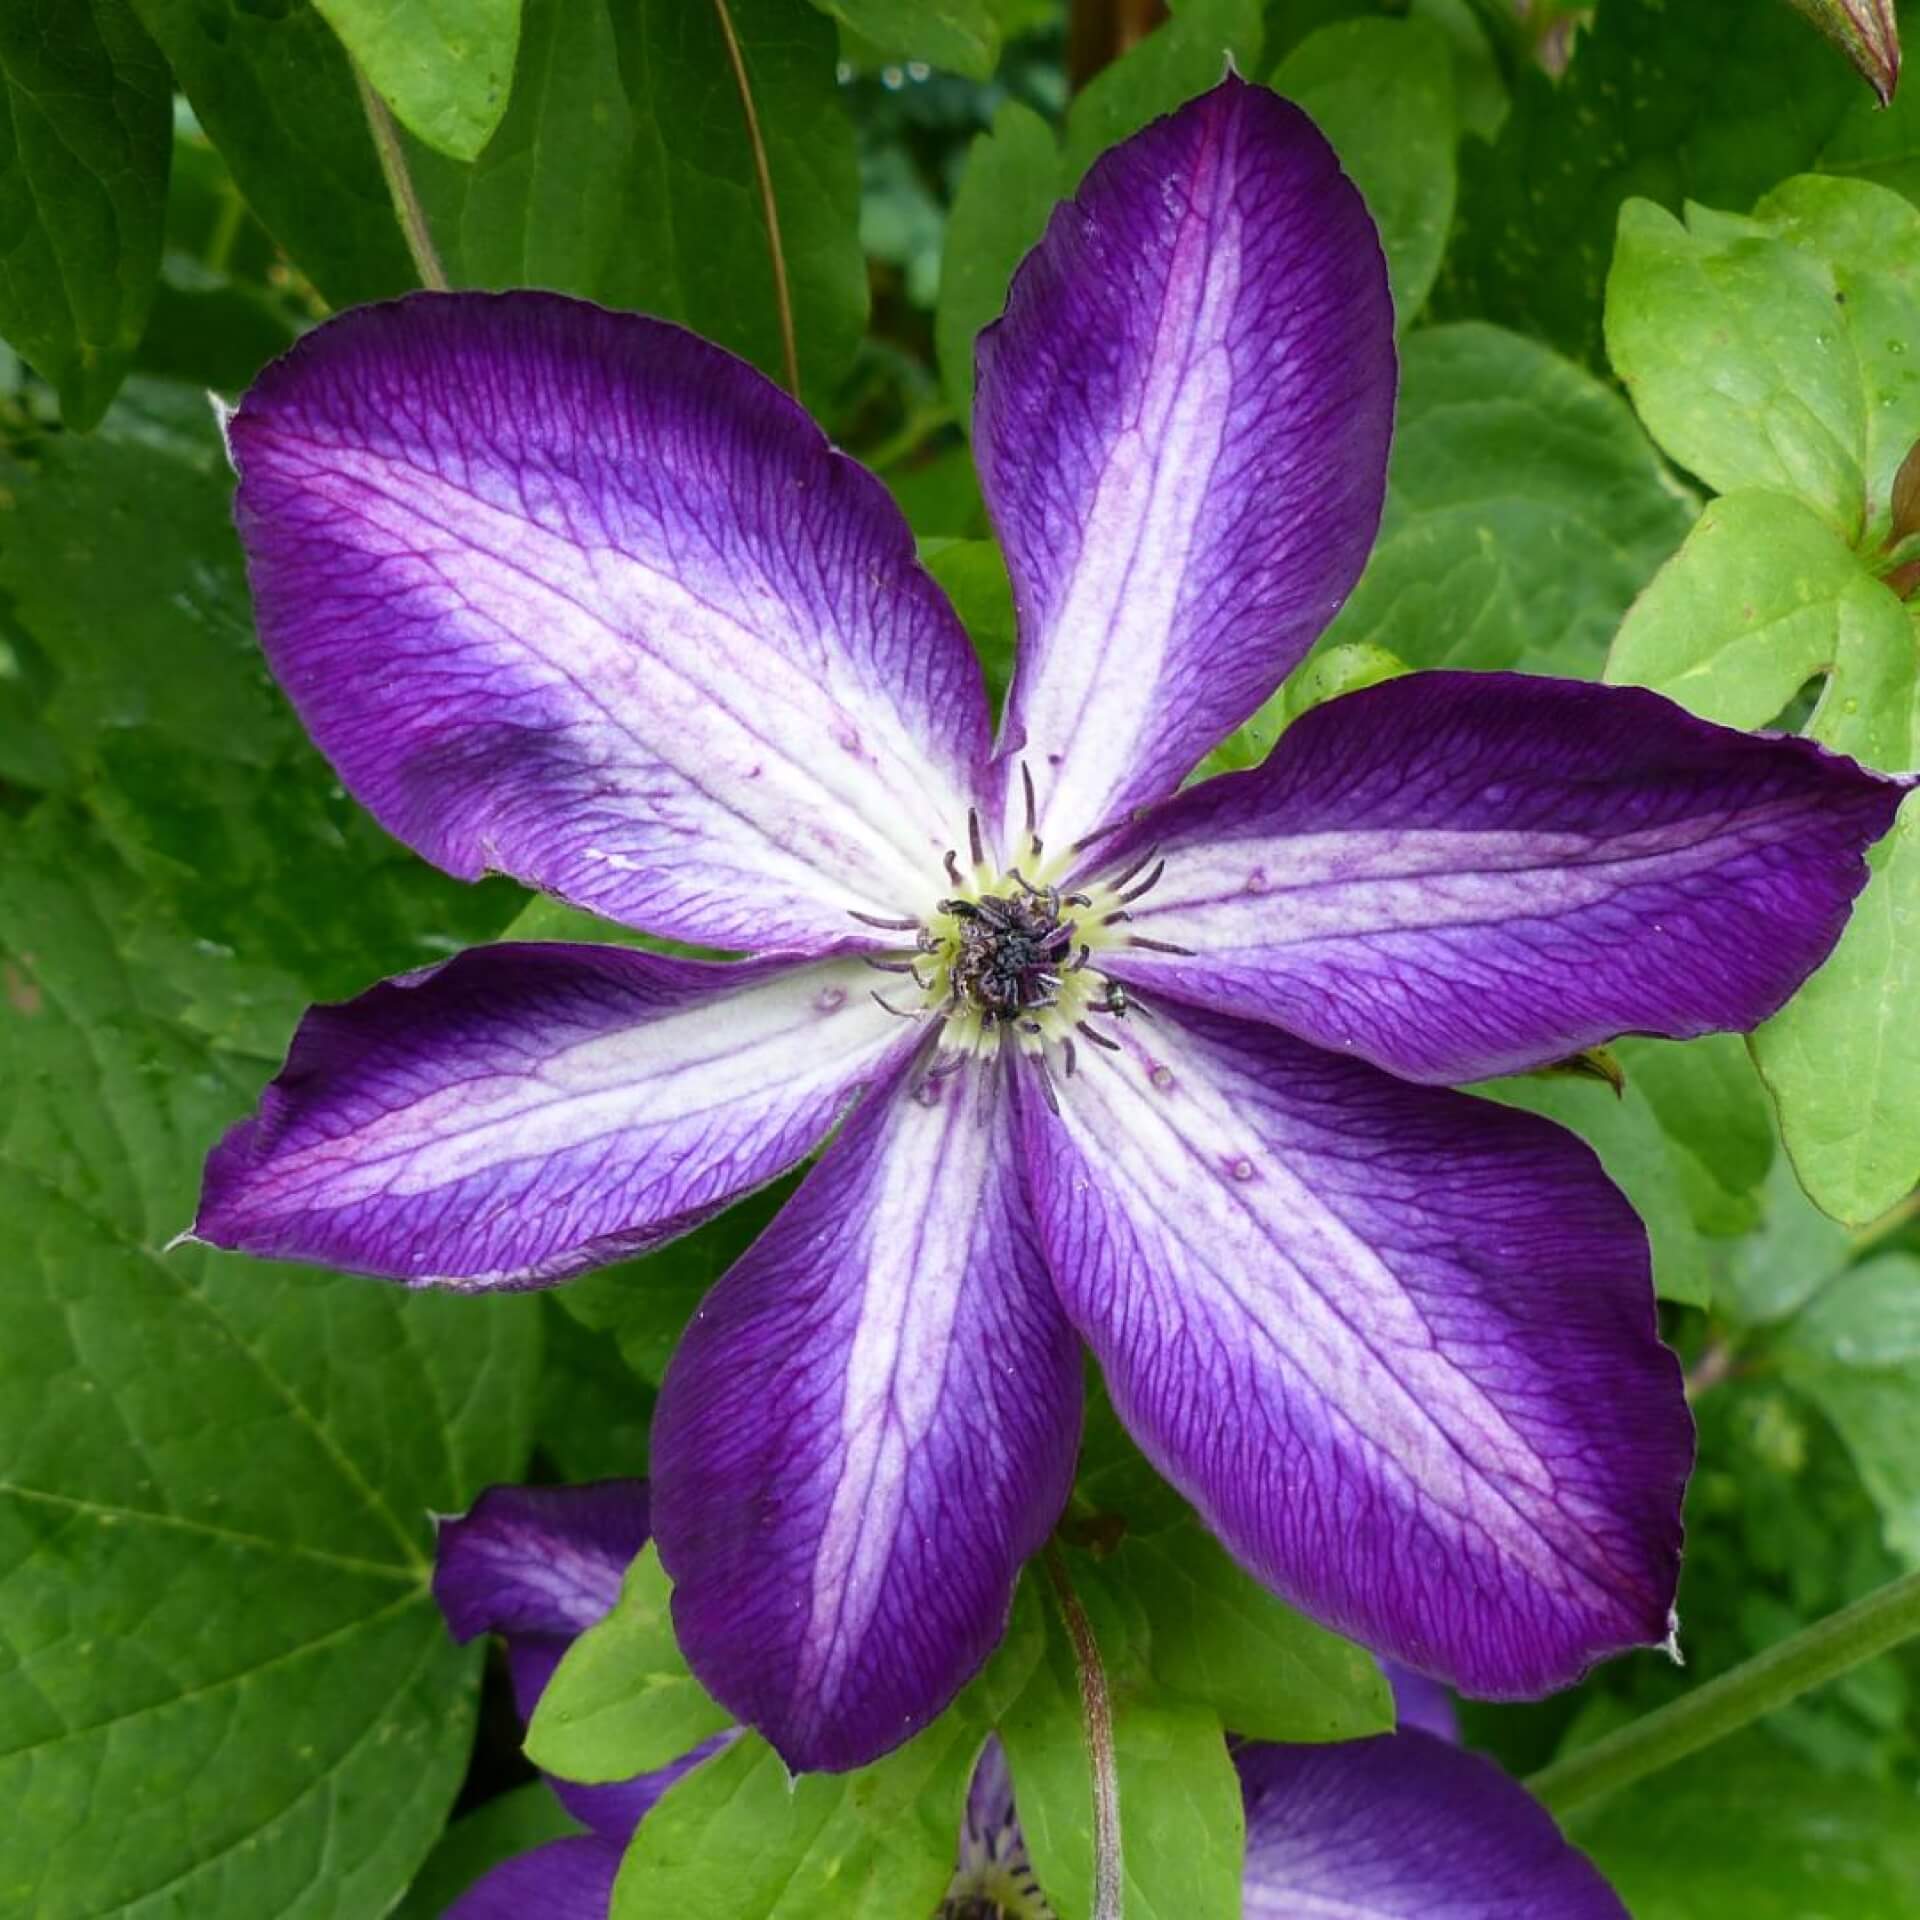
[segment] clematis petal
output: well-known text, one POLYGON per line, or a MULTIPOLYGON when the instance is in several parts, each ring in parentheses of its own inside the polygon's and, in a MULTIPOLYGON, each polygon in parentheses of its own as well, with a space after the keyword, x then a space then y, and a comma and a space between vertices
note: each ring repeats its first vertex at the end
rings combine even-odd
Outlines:
POLYGON ((717 965, 607 947, 507 944, 470 950, 434 970, 381 984, 352 1002, 310 1011, 256 1115, 234 1127, 209 1158, 195 1235, 216 1245, 421 1283, 470 1289, 540 1285, 667 1241, 804 1158, 859 1093, 916 1035, 869 999, 870 974, 856 959, 717 965))
POLYGON ((388 829, 457 876, 497 869, 626 923, 722 948, 823 947, 846 937, 850 909, 895 916, 931 897, 988 739, 984 687, 963 629, 916 559, 910 531, 879 482, 833 450, 800 408, 746 364, 674 326, 546 293, 424 295, 348 313, 316 329, 262 375, 227 427, 260 632, 272 668, 344 782, 388 829))
MULTIPOLYGON (((524 1724, 573 1640, 612 1610, 628 1565, 648 1541, 648 1488, 643 1480, 623 1479, 560 1487, 496 1486, 485 1489, 466 1514, 442 1520, 438 1530, 433 1592, 455 1640, 463 1643, 485 1633, 499 1633, 505 1641, 516 1706, 524 1724)), ((603 1839, 622 1845, 667 1787, 711 1749, 705 1747, 666 1768, 617 1784, 588 1786, 548 1776, 549 1782, 570 1812, 603 1839)))
POLYGON ((1013 1091, 989 1068, 929 1080, 910 1076, 862 1108, 759 1242, 709 1295, 681 1343, 662 1388, 652 1435, 654 1518, 682 1649, 708 1691, 768 1737, 793 1769, 845 1769, 871 1761, 929 1723, 982 1663, 1004 1629, 1018 1567, 1044 1540, 1067 1500, 1079 1428, 1080 1382, 1076 1344, 1048 1284, 1019 1181, 1008 1110, 1013 1091))
POLYGON ((440 1522, 432 1591, 455 1639, 463 1643, 485 1633, 551 1638, 565 1644, 600 1620, 616 1604, 627 1567, 649 1541, 648 1483, 635 1479, 617 1479, 571 1486, 493 1486, 484 1490, 467 1513, 440 1522))
POLYGON ((1890 827, 1907 783, 1874 774, 1803 739, 1743 734, 1704 722, 1652 692, 1503 674, 1418 673, 1316 707, 1291 726, 1264 767, 1202 783, 1146 817, 1100 858, 1126 862, 1152 846, 1167 868, 1126 929, 1191 954, 1135 949, 1116 957, 1123 979, 1270 1022, 1413 1079, 1457 1083, 1540 1066, 1630 1030, 1676 1037, 1755 1026, 1780 1006, 1834 946, 1867 873, 1863 852, 1890 827))
POLYGON ((614 1886, 622 1856, 622 1848, 596 1836, 574 1836, 548 1843, 495 1865, 448 1910, 443 1920, 608 1920, 614 1886))
POLYGON ((1060 1116, 1023 1110, 1033 1203, 1061 1301, 1100 1359, 1117 1409, 1146 1452, 1252 1571, 1296 1605, 1396 1660, 1486 1697, 1535 1695, 1571 1681, 1601 1656, 1669 1633, 1692 1435, 1676 1361, 1657 1339, 1645 1232, 1584 1144, 1538 1118, 1444 1090, 1413 1087, 1275 1031, 1196 1010, 1167 1008, 1123 1023, 1120 1051, 1092 1053, 1060 1087, 1060 1116))
POLYGON ((1453 1699, 1445 1687, 1428 1676, 1388 1661, 1383 1666, 1393 1694, 1397 1726, 1402 1730, 1417 1729, 1453 1743, 1459 1740, 1458 1718, 1453 1699))
POLYGON ((1299 1920, 1306 1914, 1342 1915, 1344 1920, 1606 1920, 1627 1920, 1627 1910, 1593 1866, 1563 1839, 1550 1816, 1519 1785, 1487 1760, 1415 1730, 1351 1742, 1306 1746, 1249 1744, 1236 1751, 1248 1818, 1243 1907, 1248 1920, 1299 1920))
POLYGON ((1232 78, 1118 146, 1096 164, 1014 277, 1005 316, 979 338, 975 444, 984 490, 1012 577, 1021 640, 1003 744, 1035 779, 1046 838, 1061 846, 1171 790, 1204 753, 1267 697, 1337 610, 1362 569, 1381 511, 1396 375, 1392 311, 1383 253, 1363 201, 1310 119, 1269 91, 1232 78))

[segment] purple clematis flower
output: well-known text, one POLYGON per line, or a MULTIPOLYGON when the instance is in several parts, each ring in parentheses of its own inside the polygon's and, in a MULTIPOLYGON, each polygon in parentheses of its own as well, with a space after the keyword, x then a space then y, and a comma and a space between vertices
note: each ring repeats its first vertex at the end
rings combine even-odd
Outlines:
MULTIPOLYGON (((1402 1725, 1397 1734, 1319 1747, 1248 1743, 1236 1749, 1248 1816, 1244 1906, 1250 1920, 1292 1920, 1302 1912, 1344 1914, 1367 1920, 1512 1920, 1537 1913, 1559 1920, 1624 1920, 1625 1910, 1588 1862, 1564 1842, 1547 1814, 1493 1764, 1456 1749, 1450 1701, 1428 1682, 1390 1670, 1402 1725)), ((494 1488, 440 1532, 434 1591, 457 1638, 502 1632, 525 1720, 566 1646, 614 1604, 628 1559, 645 1541, 649 1515, 645 1482, 614 1481, 578 1488, 494 1488)), ((730 1736, 721 1736, 665 1771, 624 1786, 588 1788, 552 1783, 589 1832, 547 1844, 495 1866, 454 1905, 446 1920, 606 1920, 621 1857, 638 1824, 669 1784, 730 1736)), ((956 1872, 940 1920, 1049 1920, 1050 1910, 1026 1852, 1005 1752, 990 1735, 975 1768, 960 1829, 956 1872)))
POLYGON ((1023 646, 997 748, 974 654, 884 491, 753 370, 672 326, 540 294, 424 296, 339 317, 266 372, 228 424, 261 634, 272 667, 346 784, 391 830, 456 875, 498 869, 651 934, 757 956, 723 964, 575 944, 490 946, 309 1015, 261 1108, 212 1154, 195 1232, 218 1245, 460 1289, 538 1286, 670 1240, 835 1137, 779 1219, 705 1300, 666 1377, 653 1434, 654 1520, 688 1659, 708 1689, 800 1769, 860 1765, 930 1722, 997 1642, 1018 1570, 1058 1519, 1073 1472, 1086 1341, 1132 1434, 1248 1568, 1297 1605, 1403 1663, 1485 1696, 1535 1695, 1669 1629, 1691 1436, 1675 1360, 1657 1339, 1644 1231, 1583 1144, 1549 1124, 1442 1085, 1542 1066, 1625 1030, 1677 1036, 1753 1026, 1830 951, 1903 789, 1803 741, 1723 731, 1648 693, 1501 675, 1415 674, 1307 713, 1262 768, 1177 791, 1184 774, 1296 664, 1360 573, 1381 507, 1396 369, 1385 267, 1365 206, 1303 114, 1234 78, 1106 155, 1050 224, 980 346, 975 452, 1012 577, 1023 646))

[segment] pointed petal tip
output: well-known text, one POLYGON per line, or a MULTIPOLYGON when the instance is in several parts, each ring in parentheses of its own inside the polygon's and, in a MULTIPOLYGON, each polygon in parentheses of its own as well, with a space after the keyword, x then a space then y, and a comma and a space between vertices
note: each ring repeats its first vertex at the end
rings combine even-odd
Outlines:
POLYGON ((975 446, 985 495, 1006 555, 1022 632, 1003 725, 1029 739, 1049 839, 1073 841, 1116 813, 1171 792, 1212 743, 1260 706, 1358 579, 1382 509, 1396 372, 1391 295, 1376 226, 1329 144, 1299 107, 1229 71, 1219 83, 1102 154, 1014 273, 1003 315, 977 342, 975 446))

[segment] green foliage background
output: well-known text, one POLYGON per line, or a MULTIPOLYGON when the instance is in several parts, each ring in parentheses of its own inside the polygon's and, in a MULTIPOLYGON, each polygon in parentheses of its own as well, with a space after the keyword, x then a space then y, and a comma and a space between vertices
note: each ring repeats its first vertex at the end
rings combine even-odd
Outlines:
MULTIPOLYGON (((678 1246, 543 1297, 457 1302, 166 1245, 189 1217, 202 1153, 272 1073, 300 1008, 502 932, 571 933, 578 922, 499 883, 458 887, 382 836, 306 744, 259 661, 211 410, 325 311, 414 284, 352 63, 388 105, 437 250, 456 285, 541 284, 682 319, 780 377, 784 358, 767 233, 719 13, 703 0, 13 0, 0 11, 0 1805, 0 1913, 225 1919, 437 1913, 488 1862, 565 1829, 478 1654, 451 1647, 426 1589, 432 1525, 495 1479, 644 1473, 649 1404, 680 1326, 773 1203, 756 1199, 678 1246)), ((1403 396, 1385 524, 1368 573, 1314 658, 1212 764, 1249 764, 1311 702, 1410 666, 1506 667, 1646 683, 1733 725, 1790 724, 1887 769, 1915 762, 1920 669, 1891 485, 1920 421, 1920 88, 1887 111, 1780 0, 1603 0, 1556 77, 1501 0, 1192 0, 1070 94, 1063 9, 1034 0, 728 0, 777 202, 803 393, 837 439, 879 468, 1003 687, 1012 608, 966 449, 972 342, 1053 206, 1105 146, 1217 79, 1226 53, 1318 116, 1383 225, 1403 339, 1403 396)), ((1525 1773, 1920 1562, 1920 824, 1910 806, 1840 952, 1755 1042, 1622 1043, 1625 1089, 1560 1077, 1489 1088, 1584 1133, 1648 1220, 1668 1332, 1691 1365, 1702 1435, 1681 1611, 1686 1673, 1646 1654, 1536 1707, 1468 1710, 1469 1735, 1525 1773)), ((1115 1686, 1132 1913, 1205 1920, 1238 1912, 1239 1802, 1220 1729, 1294 1740, 1364 1735, 1391 1712, 1372 1663, 1255 1589, 1143 1466, 1095 1401, 1069 1561, 1115 1686)), ((621 1917, 929 1913, 944 1890, 965 1776, 989 1725, 1006 1739, 1037 1866, 1063 1917, 1085 1913, 1092 1862, 1073 1670, 1056 1610, 1030 1575, 1002 1652, 936 1728, 866 1773, 799 1784, 750 1738, 689 1778, 642 1829, 615 1902, 621 1917)), ((1891 1920, 1920 1911, 1920 1659, 1887 1655, 1576 1825, 1641 1920, 1891 1920)), ((534 1740, 553 1767, 616 1777, 713 1722, 663 1628, 659 1569, 644 1558, 534 1740)))

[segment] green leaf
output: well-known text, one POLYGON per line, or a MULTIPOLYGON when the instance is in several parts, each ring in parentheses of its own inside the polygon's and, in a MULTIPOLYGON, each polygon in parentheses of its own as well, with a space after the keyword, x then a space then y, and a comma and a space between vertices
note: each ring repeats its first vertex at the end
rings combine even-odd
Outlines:
POLYGON ((815 4, 881 52, 903 60, 916 59, 976 80, 990 79, 999 58, 1001 26, 991 0, 813 0, 815 4))
POLYGON ((1648 685, 1706 718, 1748 729, 1774 722, 1808 680, 1824 674, 1828 679, 1811 729, 1828 744, 1889 766, 1905 761, 1914 693, 1915 655, 1911 617, 1890 590, 1867 574, 1836 532, 1806 506, 1779 493, 1736 492, 1712 501, 1680 551, 1657 575, 1623 621, 1605 666, 1609 682, 1648 685))
POLYGON ((1695 1226, 1682 1170, 1650 1103, 1630 1079, 1622 1095, 1592 1080, 1569 1077, 1524 1077, 1485 1082, 1474 1091, 1554 1120, 1580 1136, 1597 1154, 1606 1173, 1622 1189, 1645 1224, 1651 1242, 1654 1286, 1661 1298, 1703 1308, 1710 1299, 1711 1279, 1700 1236, 1695 1226))
POLYGON ((1518 71, 1511 111, 1494 145, 1469 142, 1463 154, 1456 230, 1434 304, 1445 316, 1480 316, 1543 338, 1587 364, 1601 364, 1601 301, 1621 203, 1638 194, 1674 211, 1686 201, 1744 209, 1781 179, 1812 167, 1854 115, 1860 84, 1846 63, 1780 4, 1674 5, 1665 0, 1605 0, 1591 28, 1580 33, 1569 71, 1557 82, 1529 62, 1518 71))
POLYGON ((433 1840, 465 1769, 476 1656, 453 1649, 428 1591, 430 1512, 459 1510, 488 1482, 514 1476, 524 1457, 538 1355, 536 1322, 518 1301, 458 1301, 187 1250, 156 1251, 189 1216, 202 1153, 248 1100, 258 1072, 176 1023, 173 978, 130 957, 139 920, 156 907, 64 809, 48 805, 14 834, 0 876, 0 924, 6 931, 0 1070, 11 1098, 0 1140, 0 1211, 14 1229, 0 1361, 0 1719, 11 1729, 0 1782, 15 1816, 0 1837, 0 1908, 62 1920, 106 1912, 230 1917, 379 1913, 397 1898, 433 1840))
POLYGON ((674 1635, 669 1611, 671 1586, 651 1542, 628 1568, 615 1608, 571 1644, 542 1695, 527 1730, 526 1751, 536 1765, 563 1778, 588 1783, 616 1782, 663 1769, 733 1722, 733 1715, 710 1698, 689 1672, 674 1635))
POLYGON ((605 0, 527 0, 512 91, 498 130, 468 166, 423 147, 410 153, 411 168, 446 272, 455 285, 497 288, 537 286, 594 298, 610 273, 628 200, 635 193, 636 125, 621 79, 618 37, 605 0))
POLYGON ((683 1330, 709 1288, 771 1221, 797 1183, 798 1174, 786 1176, 741 1199, 721 1215, 656 1252, 597 1270, 571 1283, 555 1297, 584 1327, 614 1334, 622 1360, 643 1381, 657 1388, 683 1330))
POLYGON ((473 160, 486 145, 505 112, 520 28, 520 0, 312 0, 402 125, 429 145, 459 160, 473 160))
MULTIPOLYGON (((38 722, 69 766, 69 789, 84 799, 119 851, 178 911, 183 1022, 276 1061, 304 1001, 353 994, 381 974, 427 963, 500 929, 519 894, 511 885, 462 886, 400 848, 345 797, 266 674, 250 621, 243 562, 229 513, 230 476, 204 394, 136 377, 95 435, 43 440, 30 461, 0 459, 0 593, 51 668, 38 722)), ((142 940, 168 939, 156 922, 142 940)))
POLYGON ((963 423, 971 418, 975 337, 1002 312, 1015 268, 1043 231, 1051 208, 1064 192, 1061 160, 1053 131, 1037 113, 1017 100, 1009 100, 997 111, 991 130, 975 138, 949 215, 936 310, 937 356, 944 388, 963 423))
POLYGON ((1751 1231, 1760 1218, 1759 1193, 1774 1159, 1775 1134, 1768 1100, 1743 1040, 1733 1034, 1717 1034, 1682 1043, 1628 1037, 1613 1049, 1629 1080, 1646 1098, 1681 1167, 1696 1224, 1706 1233, 1733 1235, 1751 1231))
POLYGON ((1849 1233, 1807 1200, 1788 1158, 1777 1156, 1763 1187, 1758 1228, 1723 1251, 1715 1266, 1714 1299, 1716 1307, 1740 1324, 1757 1326, 1789 1317, 1847 1264, 1852 1254, 1849 1233))
POLYGON ((1306 712, 1328 700, 1399 676, 1410 670, 1404 663, 1383 649, 1363 640, 1330 645, 1311 653, 1254 715, 1205 757, 1194 777, 1203 779, 1219 772, 1241 770, 1258 764, 1266 758, 1285 729, 1306 712))
POLYGON ((1607 1802, 1575 1827, 1575 1837, 1621 1894, 1637 1920, 1703 1920, 1703 1916, 1739 1914, 1742 1920, 1907 1920, 1920 1906, 1920 1826, 1912 1818, 1912 1793, 1862 1777, 1832 1777, 1798 1758, 1765 1732, 1750 1729, 1668 1769, 1607 1802))
POLYGON ((452 1824, 446 1831, 415 1878, 391 1920, 441 1920, 455 1902, 494 1866, 552 1840, 586 1831, 567 1812, 547 1783, 533 1780, 496 1796, 452 1824))
POLYGON ((544 1296, 543 1371, 536 1429, 539 1450, 553 1465, 558 1477, 568 1483, 646 1474, 650 1422, 656 1393, 625 1362, 614 1339, 601 1337, 567 1311, 557 1291, 544 1296))
MULTIPOLYGON (((715 6, 671 0, 530 0, 521 68, 500 130, 471 167, 413 148, 415 179, 450 275, 458 285, 540 285, 680 321, 785 381, 771 245, 742 97, 715 6)), ((853 131, 837 95, 835 33, 830 21, 790 0, 728 0, 773 188, 803 391, 819 407, 844 377, 867 322, 867 278, 858 235, 859 185, 853 131)))
MULTIPOLYGON (((1075 1590, 1095 1629, 1112 1696, 1125 1912, 1137 1920, 1238 1920, 1245 1824, 1238 1783, 1215 1709, 1151 1696, 1139 1687, 1136 1611, 1126 1585, 1082 1554, 1066 1553, 1075 1590)), ((1093 1785, 1072 1648, 1056 1606, 1048 1599, 1044 1655, 998 1722, 1033 1870, 1055 1911, 1071 1920, 1084 1920, 1093 1908, 1093 1785)))
POLYGON ((955 1845, 972 1768, 985 1729, 968 1715, 950 1712, 916 1738, 873 1766, 849 1773, 790 1776, 776 1753, 755 1735, 745 1735, 677 1781, 639 1828, 616 1883, 609 1920, 737 1920, 748 1914, 759 1920, 892 1920, 934 1912, 952 1877, 955 1845))
POLYGON ((1075 97, 1067 118, 1064 153, 1046 123, 1030 110, 1013 102, 1000 109, 990 133, 975 140, 949 219, 936 318, 936 338, 943 385, 963 422, 971 413, 974 337, 1003 310, 1014 269, 1040 237, 1054 202, 1072 193, 1089 165, 1110 146, 1220 81, 1230 55, 1244 73, 1257 70, 1262 30, 1259 0, 1182 0, 1172 18, 1103 70, 1075 97))
POLYGON ((1607 288, 1607 342, 1614 365, 1650 431, 1668 453, 1721 492, 1763 488, 1801 498, 1848 539, 1876 542, 1888 531, 1893 477, 1920 430, 1920 362, 1908 356, 1920 323, 1920 212, 1891 192, 1860 182, 1807 178, 1790 182, 1746 219, 1689 206, 1685 226, 1647 201, 1629 201, 1622 211, 1618 248, 1607 288))
POLYGON ((1912 1092, 1920 1082, 1920 801, 1908 799, 1891 833, 1869 856, 1873 877, 1857 901, 1837 949, 1787 1006, 1752 1035, 1755 1061, 1778 1105, 1783 1140, 1807 1195, 1838 1220, 1864 1226, 1905 1196, 1920 1179, 1920 1104, 1912 1092))
POLYGON ((922 542, 921 560, 951 600, 967 631, 982 665, 990 700, 998 713, 1013 675, 1016 644, 1016 623, 1011 584, 998 544, 992 540, 940 540, 922 542))
POLYGON ((1331 142, 1373 213, 1386 252, 1398 323, 1403 330, 1418 314, 1437 275, 1452 218, 1456 185, 1455 157, 1456 121, 1450 46, 1445 32, 1427 19, 1362 19, 1330 25, 1304 40, 1270 78, 1272 87, 1307 110, 1331 142))
POLYGON ((160 266, 172 131, 167 66, 124 0, 11 0, 0 13, 0 332, 58 391, 66 424, 83 431, 98 423, 127 369, 146 325, 160 266))
POLYGON ((344 306, 395 295, 416 284, 414 272, 399 230, 345 52, 306 0, 264 7, 247 0, 132 0, 140 19, 171 63, 175 77, 253 212, 331 304, 344 306))
POLYGON ((1838 1276, 1789 1324, 1774 1351, 1784 1377, 1815 1402, 1845 1441, 1867 1491, 1882 1515, 1887 1548, 1910 1565, 1920 1565, 1920 1257, 1896 1253, 1883 1255, 1838 1276))
POLYGON ((1151 1631, 1149 1659, 1154 1678, 1172 1695, 1213 1708, 1220 1721, 1250 1738, 1302 1742, 1353 1739, 1391 1730, 1395 1720, 1390 1690, 1378 1664, 1367 1652, 1295 1613, 1244 1572, 1196 1520, 1179 1527, 1127 1538, 1107 1568, 1144 1612, 1151 1631))
POLYGON ((1576 674, 1592 673, 1629 602, 1687 533, 1691 502, 1668 478, 1648 440, 1616 393, 1552 351, 1497 328, 1470 323, 1416 331, 1403 345, 1401 398, 1382 530, 1363 577, 1321 644, 1368 643, 1416 667, 1530 668, 1576 674))
POLYGON ((1865 480, 1859 457, 1867 406, 1852 355, 1835 349, 1844 318, 1818 265, 1778 241, 1759 222, 1689 206, 1685 225, 1651 202, 1631 199, 1622 209, 1618 244, 1607 288, 1607 341, 1610 358, 1650 431, 1669 454, 1722 493, 1749 486, 1802 498, 1851 539, 1861 532, 1865 480))

